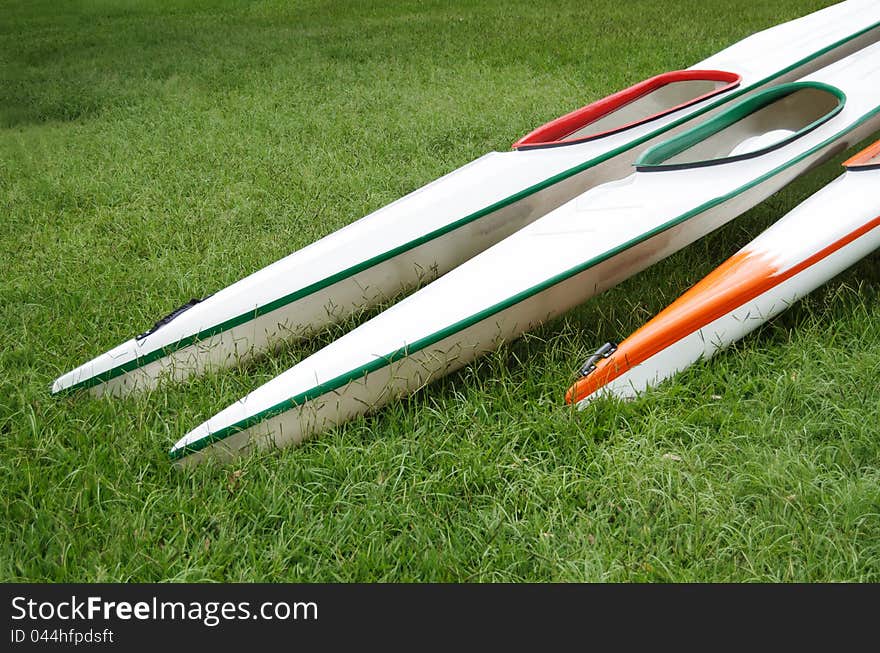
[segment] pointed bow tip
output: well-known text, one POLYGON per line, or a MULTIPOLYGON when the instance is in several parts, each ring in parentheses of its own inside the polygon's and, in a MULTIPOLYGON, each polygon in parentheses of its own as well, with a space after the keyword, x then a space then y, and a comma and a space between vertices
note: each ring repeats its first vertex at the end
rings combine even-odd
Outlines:
POLYGON ((178 443, 173 446, 168 452, 168 460, 174 468, 181 469, 190 467, 199 457, 195 456, 199 451, 191 446, 178 443))
POLYGON ((169 459, 176 460, 186 455, 187 451, 187 446, 182 442, 184 441, 179 441, 172 446, 168 453, 169 459))
POLYGON ((581 382, 577 382, 570 387, 566 393, 566 404, 571 405, 575 405, 578 410, 583 410, 587 404, 591 403, 596 394, 597 389, 588 389, 585 385, 581 385, 581 382))
POLYGON ((583 377, 571 385, 566 393, 565 398, 567 404, 577 404, 579 409, 583 409, 583 404, 588 403, 605 384, 597 384, 594 376, 599 369, 599 366, 606 362, 602 360, 593 371, 589 377, 583 377))
POLYGON ((57 395, 65 392, 71 389, 72 386, 75 385, 73 381, 70 377, 70 372, 55 379, 52 384, 50 390, 50 395, 57 395))
POLYGON ((202 456, 193 456, 210 448, 216 440, 215 434, 208 428, 207 421, 187 433, 175 443, 168 453, 169 459, 177 466, 182 466, 202 456))
POLYGON ((176 461, 188 456, 207 447, 210 443, 206 436, 199 437, 195 431, 191 431, 172 446, 168 453, 170 459, 176 461))

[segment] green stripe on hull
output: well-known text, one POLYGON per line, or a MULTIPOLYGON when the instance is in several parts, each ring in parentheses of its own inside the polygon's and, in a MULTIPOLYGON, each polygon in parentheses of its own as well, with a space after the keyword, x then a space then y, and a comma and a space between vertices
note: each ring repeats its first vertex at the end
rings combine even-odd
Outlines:
POLYGON ((241 421, 224 428, 184 447, 170 451, 171 460, 176 460, 205 449, 209 446, 259 423, 297 407, 326 393, 338 389, 348 383, 425 348, 481 321, 511 307, 601 263, 618 254, 723 203, 728 201, 786 170, 833 143, 880 113, 880 108, 876 108, 845 129, 780 166, 735 190, 705 203, 663 224, 604 253, 460 321, 382 357, 272 406, 241 421))
POLYGON ((668 125, 556 175, 443 227, 342 271, 313 284, 239 316, 235 317, 157 350, 77 383, 58 392, 63 393, 90 388, 137 369, 175 353, 200 341, 219 334, 285 306, 410 250, 462 227, 619 155, 708 112, 780 77, 880 27, 880 21, 869 26, 820 50, 753 84, 725 95, 707 106, 679 118, 668 125))

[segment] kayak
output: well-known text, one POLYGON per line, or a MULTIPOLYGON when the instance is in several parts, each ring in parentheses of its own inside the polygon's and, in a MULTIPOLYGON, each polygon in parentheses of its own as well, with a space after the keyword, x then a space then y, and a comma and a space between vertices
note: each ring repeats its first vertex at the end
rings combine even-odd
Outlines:
POLYGON ((619 345, 609 342, 592 356, 581 370, 583 376, 567 392, 566 401, 582 408, 599 396, 632 397, 737 341, 880 246, 880 145, 880 141, 846 162, 844 174, 802 203, 717 268, 619 345))
POLYGON ((175 445, 172 458, 197 460, 209 448, 224 457, 265 445, 291 443, 372 410, 458 368, 655 263, 753 207, 797 177, 880 127, 880 44, 876 44, 800 80, 759 92, 672 138, 656 145, 639 156, 634 174, 584 193, 466 262, 309 357, 194 429, 175 445))
POLYGON ((792 80, 880 40, 880 4, 864 0, 850 0, 749 37, 689 69, 660 75, 550 122, 517 141, 509 153, 492 152, 202 300, 193 299, 160 320, 148 330, 56 379, 52 393, 89 388, 93 394, 122 394, 155 387, 162 378, 182 380, 194 374, 238 364, 288 341, 308 336, 432 280, 590 188, 627 175, 639 152, 666 137, 684 130, 688 120, 716 112, 727 103, 773 83, 792 80))

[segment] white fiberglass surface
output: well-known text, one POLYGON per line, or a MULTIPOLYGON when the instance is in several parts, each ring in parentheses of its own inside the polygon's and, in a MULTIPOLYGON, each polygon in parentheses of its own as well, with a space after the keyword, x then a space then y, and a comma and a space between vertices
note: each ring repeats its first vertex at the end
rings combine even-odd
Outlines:
POLYGON ((785 67, 792 49, 817 50, 844 37, 858 25, 863 27, 880 20, 880 3, 875 0, 848 0, 794 20, 756 33, 703 61, 698 67, 703 69, 728 70, 746 76, 758 74, 769 67, 785 67))
POLYGON ((848 171, 803 202, 747 245, 743 250, 764 255, 781 273, 797 265, 829 245, 847 236, 866 223, 880 215, 880 194, 876 193, 880 185, 880 170, 874 171, 848 171))
POLYGON ((564 141, 574 140, 618 129, 666 112, 676 107, 694 100, 726 86, 730 82, 710 80, 684 80, 670 82, 647 93, 585 125, 563 138, 564 141))
POLYGON ((739 154, 754 152, 773 145, 809 126, 830 113, 840 104, 840 99, 831 92, 816 88, 801 88, 749 114, 708 137, 663 161, 663 165, 679 165, 721 159, 739 154))

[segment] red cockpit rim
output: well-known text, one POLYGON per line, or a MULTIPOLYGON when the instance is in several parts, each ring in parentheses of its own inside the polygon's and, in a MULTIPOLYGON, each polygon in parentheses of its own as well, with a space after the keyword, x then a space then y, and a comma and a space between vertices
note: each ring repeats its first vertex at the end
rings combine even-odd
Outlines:
POLYGON ((558 118, 536 129, 513 144, 514 149, 525 149, 561 146, 580 143, 616 133, 649 122, 728 91, 738 86, 741 80, 741 75, 724 71, 712 70, 680 70, 666 73, 653 77, 558 118), (578 139, 562 140, 580 129, 616 110, 671 83, 684 81, 712 81, 726 83, 714 90, 660 112, 610 130, 588 135, 578 139))
POLYGON ((843 164, 847 169, 856 170, 880 169, 880 140, 871 145, 844 162, 843 164))

